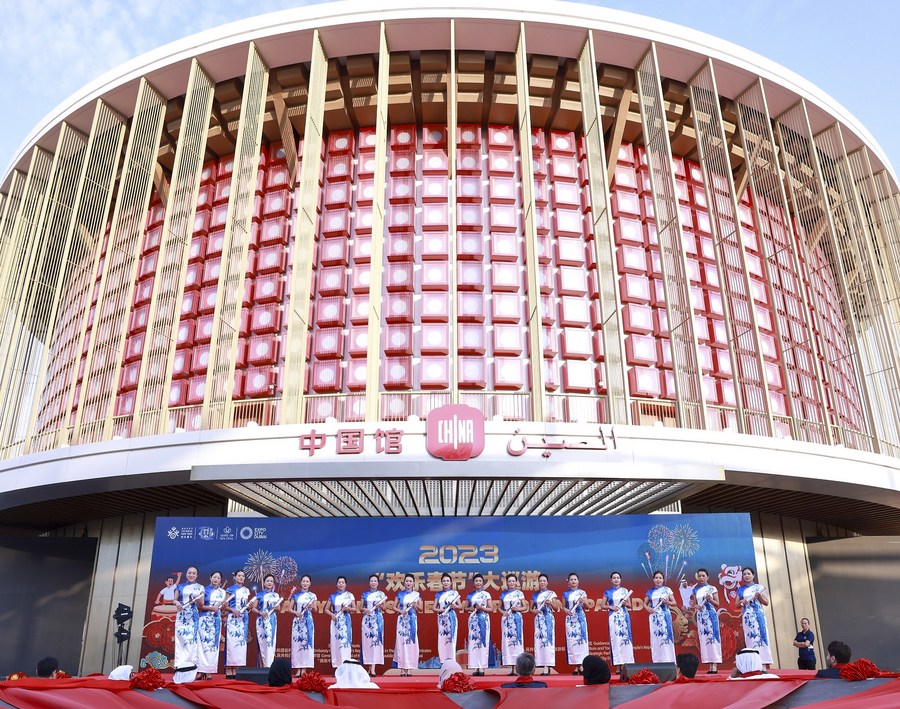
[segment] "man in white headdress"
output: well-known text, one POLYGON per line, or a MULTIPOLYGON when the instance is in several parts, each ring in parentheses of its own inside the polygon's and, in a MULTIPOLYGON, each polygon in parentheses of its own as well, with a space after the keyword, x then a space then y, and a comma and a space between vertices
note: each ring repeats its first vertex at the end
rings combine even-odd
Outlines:
POLYGON ((197 667, 194 663, 189 665, 183 665, 175 668, 175 673, 172 681, 177 684, 189 683, 195 681, 197 674, 197 667))
POLYGON ((129 665, 124 665, 116 667, 109 675, 108 680, 130 680, 133 674, 133 666, 129 665))
POLYGON ((732 680, 778 679, 777 675, 763 671, 763 664, 759 653, 757 649, 744 648, 735 657, 735 668, 727 679, 732 680))
POLYGON ((454 660, 447 660, 442 663, 437 686, 440 689, 447 678, 458 672, 462 672, 463 670, 459 663, 454 660))
POLYGON ((338 667, 335 673, 336 684, 332 687, 342 688, 379 689, 379 686, 371 681, 368 673, 357 660, 351 659, 347 659, 338 667))

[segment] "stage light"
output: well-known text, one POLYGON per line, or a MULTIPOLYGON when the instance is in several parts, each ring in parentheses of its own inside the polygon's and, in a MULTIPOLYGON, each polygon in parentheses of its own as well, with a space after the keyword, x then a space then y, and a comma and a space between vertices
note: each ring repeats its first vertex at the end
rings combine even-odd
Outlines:
POLYGON ((133 615, 132 608, 122 603, 119 603, 113 615, 113 617, 117 624, 121 625, 132 619, 133 615))
POLYGON ((125 643, 130 640, 131 634, 131 630, 120 625, 114 633, 113 636, 119 644, 125 643))

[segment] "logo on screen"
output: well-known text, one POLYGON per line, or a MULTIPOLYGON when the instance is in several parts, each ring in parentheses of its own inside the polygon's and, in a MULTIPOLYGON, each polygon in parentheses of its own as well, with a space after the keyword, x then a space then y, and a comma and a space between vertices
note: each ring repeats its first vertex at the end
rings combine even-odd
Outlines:
POLYGON ((483 452, 485 443, 484 424, 484 416, 478 409, 464 405, 446 405, 431 411, 427 416, 426 431, 426 449, 433 456, 444 460, 463 461, 476 457, 483 452))

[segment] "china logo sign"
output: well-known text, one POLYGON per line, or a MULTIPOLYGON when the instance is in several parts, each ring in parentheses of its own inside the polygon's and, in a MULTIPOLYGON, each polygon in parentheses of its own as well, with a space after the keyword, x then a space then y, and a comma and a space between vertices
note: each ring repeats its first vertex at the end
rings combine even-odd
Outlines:
POLYGON ((427 417, 426 430, 426 449, 432 456, 450 461, 464 461, 478 456, 483 452, 485 443, 484 416, 478 409, 463 405, 446 405, 430 412, 427 417))

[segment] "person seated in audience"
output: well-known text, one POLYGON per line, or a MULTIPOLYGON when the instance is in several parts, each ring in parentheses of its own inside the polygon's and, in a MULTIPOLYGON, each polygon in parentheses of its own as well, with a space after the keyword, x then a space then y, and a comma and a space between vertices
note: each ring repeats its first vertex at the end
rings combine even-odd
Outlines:
POLYGON ((332 687, 339 688, 372 689, 379 689, 379 685, 372 682, 367 670, 362 666, 358 660, 352 659, 346 659, 337 669, 335 673, 336 682, 332 687))
POLYGON ((444 681, 452 675, 459 672, 462 672, 463 670, 460 664, 454 660, 445 660, 441 666, 437 684, 437 688, 441 689, 444 681))
POLYGON ((680 678, 690 679, 694 679, 698 670, 700 662, 698 657, 692 653, 679 653, 676 657, 676 681, 680 678))
POLYGON ((56 679, 59 672, 59 661, 54 657, 43 657, 37 664, 36 673, 37 678, 56 679))
POLYGON ((841 679, 840 669, 851 661, 852 654, 851 647, 840 641, 834 640, 829 643, 827 647, 826 668, 819 670, 816 674, 816 678, 826 678, 841 679))
POLYGON ((777 675, 763 671, 763 665, 759 650, 748 648, 743 648, 735 657, 736 666, 727 680, 747 680, 778 679, 777 675))
POLYGON ((194 664, 185 664, 176 667, 173 677, 173 682, 176 684, 182 684, 194 682, 197 676, 197 666, 194 664))
POLYGON ((587 655, 583 661, 583 673, 585 685, 594 685, 607 684, 610 682, 611 672, 608 664, 602 657, 591 655, 587 655))
POLYGON ((545 688, 549 685, 542 681, 534 681, 533 676, 536 668, 535 659, 531 653, 523 652, 517 656, 515 667, 517 676, 515 681, 502 684, 501 688, 545 688))
POLYGON ((269 669, 268 676, 268 685, 274 687, 290 686, 292 680, 292 676, 290 660, 286 658, 276 658, 272 663, 269 669))
POLYGON ((108 675, 108 679, 110 680, 123 681, 121 680, 129 681, 134 674, 132 665, 122 665, 117 667, 108 675))

